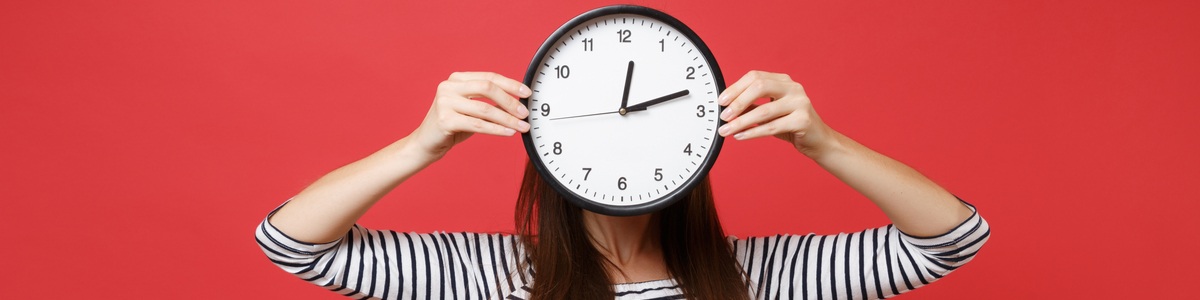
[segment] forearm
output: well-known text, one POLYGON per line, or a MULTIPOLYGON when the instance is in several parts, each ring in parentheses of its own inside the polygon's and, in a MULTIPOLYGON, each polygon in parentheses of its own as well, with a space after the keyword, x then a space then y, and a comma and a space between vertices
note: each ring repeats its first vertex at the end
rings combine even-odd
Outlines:
POLYGON ((408 146, 410 138, 404 138, 360 160, 340 168, 324 176, 295 196, 290 202, 280 209, 270 218, 270 222, 282 232, 297 240, 312 243, 322 243, 335 240, 343 236, 353 225, 373 204, 399 184, 437 159, 408 146))
POLYGON ((830 130, 829 144, 818 154, 810 155, 814 160, 826 170, 875 203, 901 231, 914 236, 933 236, 946 233, 971 216, 971 211, 951 194, 928 178, 904 164, 874 151, 835 131, 830 130))

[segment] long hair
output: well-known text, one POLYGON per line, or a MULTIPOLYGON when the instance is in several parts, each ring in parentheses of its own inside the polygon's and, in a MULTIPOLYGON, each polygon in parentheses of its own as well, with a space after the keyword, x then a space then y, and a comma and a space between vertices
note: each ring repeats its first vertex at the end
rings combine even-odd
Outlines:
MULTIPOLYGON (((528 259, 519 259, 522 270, 533 268, 532 300, 567 299, 612 299, 616 296, 613 287, 614 283, 606 266, 611 264, 593 245, 583 222, 582 209, 570 203, 546 183, 531 163, 527 163, 516 207, 515 220, 518 235, 528 259)), ((723 231, 717 215, 708 178, 704 178, 686 197, 657 213, 658 217, 663 255, 670 275, 678 284, 687 299, 749 299, 749 290, 746 278, 723 231)))

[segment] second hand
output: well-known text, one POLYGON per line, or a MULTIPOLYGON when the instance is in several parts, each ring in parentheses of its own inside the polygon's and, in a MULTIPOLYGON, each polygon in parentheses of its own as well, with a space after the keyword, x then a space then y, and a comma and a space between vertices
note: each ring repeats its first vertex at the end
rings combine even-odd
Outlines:
POLYGON ((589 114, 572 116, 553 118, 549 119, 552 120, 557 120, 575 118, 593 116, 618 113, 620 111, 612 111, 608 112, 605 112, 589 114))

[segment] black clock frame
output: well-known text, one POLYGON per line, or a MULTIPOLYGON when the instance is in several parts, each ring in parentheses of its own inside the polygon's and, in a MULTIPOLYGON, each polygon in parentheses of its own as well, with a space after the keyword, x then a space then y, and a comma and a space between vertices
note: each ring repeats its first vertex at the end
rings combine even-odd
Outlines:
MULTIPOLYGON (((527 153, 542 180, 575 205, 593 212, 615 216, 630 216, 651 213, 670 206, 685 196, 706 177, 714 164, 725 139, 714 131, 713 143, 708 154, 700 165, 698 170, 677 189, 656 200, 636 205, 622 206, 604 204, 591 201, 571 190, 556 180, 537 152, 530 132, 525 132, 522 136, 527 153)), ((542 60, 554 46, 557 41, 576 27, 594 19, 609 15, 620 14, 631 14, 645 16, 659 21, 675 28, 682 34, 693 42, 711 69, 717 86, 718 94, 725 89, 725 83, 719 67, 711 51, 694 31, 677 19, 663 12, 647 7, 632 5, 612 5, 591 10, 573 18, 556 30, 540 47, 531 61, 524 78, 524 85, 532 87, 533 79, 542 60)), ((528 106, 528 97, 520 99, 522 105, 528 106)), ((726 122, 717 117, 718 127, 726 122)), ((724 107, 717 105, 718 116, 724 107)))

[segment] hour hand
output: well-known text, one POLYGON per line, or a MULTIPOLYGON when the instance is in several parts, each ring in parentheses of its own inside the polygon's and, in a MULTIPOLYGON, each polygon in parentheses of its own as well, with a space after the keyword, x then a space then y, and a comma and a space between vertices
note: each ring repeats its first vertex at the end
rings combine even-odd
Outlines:
POLYGON ((676 99, 689 94, 691 92, 685 89, 677 92, 656 98, 635 105, 629 106, 625 109, 629 112, 645 110, 650 106, 676 99))

